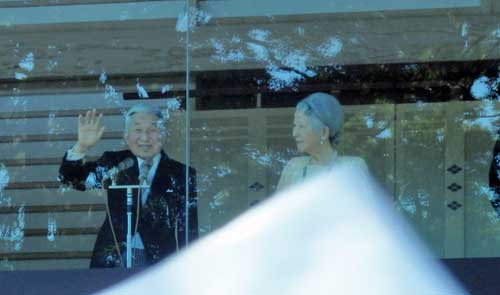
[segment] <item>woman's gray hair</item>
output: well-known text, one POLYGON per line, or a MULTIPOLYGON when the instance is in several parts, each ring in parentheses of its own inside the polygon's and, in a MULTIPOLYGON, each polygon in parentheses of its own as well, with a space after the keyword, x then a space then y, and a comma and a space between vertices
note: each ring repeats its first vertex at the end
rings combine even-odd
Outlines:
POLYGON ((137 113, 143 113, 155 115, 158 119, 158 126, 162 132, 165 128, 164 123, 164 117, 160 109, 156 107, 144 103, 140 103, 133 106, 126 112, 125 117, 125 134, 129 134, 128 133, 132 119, 132 116, 137 113))
POLYGON ((316 92, 306 97, 298 103, 296 109, 302 111, 310 118, 310 122, 315 132, 320 133, 322 128, 326 126, 329 128, 329 140, 331 144, 338 144, 339 142, 340 133, 344 120, 343 108, 335 96, 320 92, 316 92))

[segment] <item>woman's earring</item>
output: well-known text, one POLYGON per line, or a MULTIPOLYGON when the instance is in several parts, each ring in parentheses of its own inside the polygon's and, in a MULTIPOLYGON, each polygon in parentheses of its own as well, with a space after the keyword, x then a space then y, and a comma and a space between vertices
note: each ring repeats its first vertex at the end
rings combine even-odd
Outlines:
POLYGON ((322 146, 325 142, 325 139, 326 138, 322 137, 320 139, 320 143, 322 146))

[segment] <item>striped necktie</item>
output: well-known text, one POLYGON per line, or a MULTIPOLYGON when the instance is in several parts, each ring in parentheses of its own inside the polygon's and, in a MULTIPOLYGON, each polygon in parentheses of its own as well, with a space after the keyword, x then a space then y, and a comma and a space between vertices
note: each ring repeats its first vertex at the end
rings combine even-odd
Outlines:
MULTIPOLYGON (((140 173, 139 178, 140 184, 143 184, 150 185, 148 177, 150 169, 151 169, 151 163, 145 161, 141 164, 140 169, 140 173)), ((143 190, 142 188, 141 199, 141 203, 143 206, 146 202, 150 189, 148 188, 144 188, 143 190)))

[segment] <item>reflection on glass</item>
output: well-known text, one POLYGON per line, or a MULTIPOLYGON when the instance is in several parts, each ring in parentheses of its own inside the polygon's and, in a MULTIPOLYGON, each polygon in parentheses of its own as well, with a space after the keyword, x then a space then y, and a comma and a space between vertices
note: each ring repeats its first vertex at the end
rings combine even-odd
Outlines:
POLYGON ((168 121, 163 148, 170 158, 183 163, 187 157, 196 171, 199 228, 200 235, 206 235, 225 225, 234 217, 265 200, 275 192, 286 164, 299 155, 292 128, 297 103, 311 93, 322 92, 335 96, 343 106, 344 120, 341 141, 334 147, 340 155, 350 155, 364 159, 370 172, 393 199, 395 209, 405 216, 438 257, 482 257, 499 255, 499 219, 490 202, 494 197, 488 183, 488 174, 498 130, 499 58, 500 27, 498 5, 476 0, 398 2, 381 0, 368 3, 357 1, 287 1, 234 1, 189 1, 187 10, 183 1, 79 1, 45 2, 35 6, 29 1, 0 1, 1 56, 0 123, 0 236, 1 270, 87 268, 97 236, 106 217, 105 193, 100 190, 82 193, 58 184, 57 173, 61 157, 77 140, 75 117, 82 111, 95 108, 103 113, 107 128, 99 145, 88 152, 90 161, 96 160, 104 151, 124 149, 122 117, 128 108, 139 101, 163 108, 168 121), (190 129, 186 135, 185 115, 190 113, 190 129), (190 138, 190 150, 186 151, 186 136, 190 138), (189 32, 188 55, 185 46, 189 32), (187 109, 186 89, 190 97, 187 109), (185 81, 186 71, 191 83, 185 81))
POLYGON ((498 79, 498 21, 494 17, 496 10, 489 10, 478 1, 429 2, 407 5, 378 1, 376 7, 360 7, 354 2, 329 7, 324 0, 313 5, 290 1, 285 9, 273 1, 262 6, 251 7, 239 1, 226 4, 224 12, 215 9, 223 6, 206 4, 199 6, 211 16, 208 22, 199 24, 193 29, 191 43, 192 65, 190 70, 196 81, 196 108, 192 110, 194 126, 206 126, 194 128, 192 156, 194 165, 204 171, 215 170, 203 185, 210 193, 200 195, 202 215, 200 225, 212 230, 224 224, 247 208, 265 199, 275 191, 285 165, 298 154, 291 127, 297 102, 311 93, 322 92, 333 94, 343 105, 345 117, 340 143, 335 147, 339 154, 352 155, 364 159, 370 171, 384 189, 392 195, 395 209, 405 216, 438 257, 464 257, 495 254, 481 245, 478 228, 492 227, 492 210, 484 190, 493 137, 488 137, 480 146, 467 139, 471 128, 496 134, 496 107, 488 100, 497 98, 498 79), (217 159, 206 160, 196 144, 217 140, 219 146, 211 152, 217 159), (470 176, 472 150, 484 157, 481 175, 470 176), (485 8, 484 19, 480 21, 468 14, 485 8), (478 112, 470 113, 473 104, 481 108, 478 112), (482 182, 483 193, 475 187, 482 182), (482 61, 486 56, 495 62, 482 61), (470 211, 477 205, 481 210, 470 211))
MULTIPOLYGON (((184 49, 184 33, 175 30, 177 20, 185 4, 171 1, 139 1, 135 3, 124 1, 66 1, 55 3, 44 1, 35 5, 28 1, 3 1, 0 5, 0 29, 2 33, 2 82, 0 125, 2 176, 0 215, 2 270, 88 268, 95 242, 106 216, 106 193, 101 190, 79 192, 58 182, 58 167, 64 154, 77 140, 76 123, 78 114, 94 108, 103 113, 106 128, 98 145, 87 152, 86 163, 95 162, 103 152, 125 149, 123 141, 123 114, 140 99, 163 110, 163 116, 176 123, 185 112, 181 96, 184 92, 184 58, 165 58, 171 53, 175 54, 184 49), (166 39, 172 47, 165 48, 166 39)), ((183 143, 177 142, 177 138, 168 140, 163 147, 173 159, 184 159, 183 143)), ((167 124, 166 136, 176 135, 182 125, 167 124)), ((174 210, 177 206, 170 206, 172 220, 181 218, 182 210, 174 210)), ((171 223, 183 237, 182 223, 171 223)), ((96 172, 94 182, 99 182, 96 172)), ((182 243, 179 236, 179 249, 182 243)))

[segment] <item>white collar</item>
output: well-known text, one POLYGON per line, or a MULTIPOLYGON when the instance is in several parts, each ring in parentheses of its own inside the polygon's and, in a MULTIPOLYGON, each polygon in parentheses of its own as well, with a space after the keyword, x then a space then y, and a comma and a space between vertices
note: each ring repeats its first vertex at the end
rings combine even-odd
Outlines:
MULTIPOLYGON (((151 165, 152 165, 152 167, 157 165, 158 164, 161 157, 161 154, 157 154, 157 155, 153 157, 151 165)), ((145 160, 137 156, 136 157, 138 162, 139 168, 144 161, 145 163, 145 160)))

